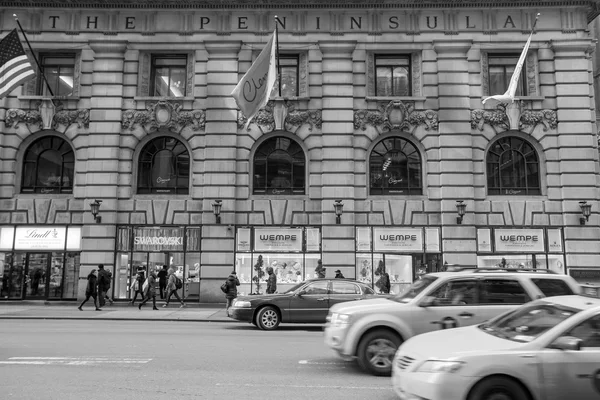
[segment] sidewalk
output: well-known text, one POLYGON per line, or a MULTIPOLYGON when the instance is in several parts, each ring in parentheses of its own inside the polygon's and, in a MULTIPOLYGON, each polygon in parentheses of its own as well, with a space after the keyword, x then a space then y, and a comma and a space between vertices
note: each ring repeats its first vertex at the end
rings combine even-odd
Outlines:
POLYGON ((239 322, 227 317, 225 311, 225 304, 201 304, 195 303, 189 304, 184 308, 179 308, 179 303, 171 303, 168 308, 162 308, 163 302, 157 302, 158 311, 152 309, 152 302, 145 304, 142 310, 138 310, 138 301, 133 307, 126 303, 115 303, 111 306, 107 305, 100 311, 95 311, 93 303, 87 302, 82 311, 77 310, 78 302, 51 302, 43 301, 0 301, 0 319, 42 319, 65 320, 129 320, 152 321, 160 320, 171 321, 218 322, 239 322))

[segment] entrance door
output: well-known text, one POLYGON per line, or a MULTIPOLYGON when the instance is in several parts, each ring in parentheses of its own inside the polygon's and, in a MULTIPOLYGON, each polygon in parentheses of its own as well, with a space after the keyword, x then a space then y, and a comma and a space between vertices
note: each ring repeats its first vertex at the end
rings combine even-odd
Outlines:
POLYGON ((27 253, 27 262, 25 272, 24 292, 27 299, 43 299, 47 298, 47 284, 49 277, 50 255, 49 253, 27 253))
POLYGON ((2 286, 0 294, 4 299, 21 299, 23 295, 24 274, 25 260, 25 254, 20 253, 12 254, 14 253, 0 253, 0 256, 4 254, 4 263, 2 275, 2 286))

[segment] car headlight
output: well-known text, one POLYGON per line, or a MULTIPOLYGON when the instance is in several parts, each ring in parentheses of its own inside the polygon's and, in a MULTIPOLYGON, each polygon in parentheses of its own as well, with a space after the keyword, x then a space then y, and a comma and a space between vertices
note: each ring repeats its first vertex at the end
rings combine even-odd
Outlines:
POLYGON ((348 325, 350 322, 350 315, 345 314, 333 313, 329 316, 329 321, 332 326, 336 327, 340 327, 348 325))
POLYGON ((428 360, 419 366, 415 372, 436 373, 452 373, 456 372, 462 368, 465 363, 460 361, 440 360, 428 360))
POLYGON ((234 307, 243 308, 251 308, 251 304, 250 301, 238 300, 236 301, 235 301, 233 305, 234 307))

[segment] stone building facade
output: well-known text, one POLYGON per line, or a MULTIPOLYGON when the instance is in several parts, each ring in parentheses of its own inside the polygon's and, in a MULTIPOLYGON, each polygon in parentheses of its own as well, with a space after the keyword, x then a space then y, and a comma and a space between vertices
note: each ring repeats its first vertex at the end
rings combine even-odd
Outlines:
POLYGON ((329 277, 339 268, 345 276, 376 284, 383 267, 390 273, 396 293, 426 272, 442 270, 444 266, 545 268, 572 275, 583 282, 600 283, 599 163, 592 55, 596 44, 589 28, 600 10, 598 1, 483 1, 264 1, 132 1, 108 2, 52 0, 40 1, 7 0, 0 9, 0 32, 3 36, 16 27, 12 14, 17 14, 33 50, 55 90, 51 96, 43 79, 32 80, 0 101, 0 223, 0 259, 3 274, 2 299, 72 299, 83 296, 87 273, 101 263, 113 272, 112 296, 129 300, 131 283, 138 269, 152 270, 165 264, 184 280, 183 295, 190 301, 223 302, 219 286, 233 268, 242 279, 241 293, 263 292, 264 267, 274 266, 282 290, 315 274, 320 259, 329 277), (246 128, 246 117, 240 113, 230 93, 271 36, 277 23, 282 89, 246 128), (505 86, 538 15, 540 13, 524 67, 517 101, 507 106, 481 100, 505 86), (97 217, 91 214, 91 202, 99 206, 97 217))

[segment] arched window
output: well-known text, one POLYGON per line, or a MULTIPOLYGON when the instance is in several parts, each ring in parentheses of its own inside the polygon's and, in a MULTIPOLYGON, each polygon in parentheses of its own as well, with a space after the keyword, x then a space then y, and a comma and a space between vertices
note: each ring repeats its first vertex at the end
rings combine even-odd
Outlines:
POLYGON ((422 182, 421 159, 420 153, 412 143, 404 139, 395 137, 382 140, 372 150, 369 161, 370 173, 370 195, 377 195, 394 194, 413 195, 417 195, 422 194, 422 182))
POLYGON ((138 171, 138 194, 149 194, 153 193, 162 194, 189 194, 190 158, 186 147, 177 139, 170 137, 159 137, 152 140, 144 146, 139 156, 138 171))
POLYGON ((499 139, 493 143, 488 151, 486 160, 487 166, 488 195, 537 195, 541 194, 539 172, 539 163, 537 154, 534 148, 527 142, 520 138, 512 136, 508 136, 499 139))
POLYGON ((254 194, 305 194, 305 158, 304 151, 298 143, 291 139, 284 137, 274 137, 267 140, 258 147, 254 156, 253 167, 254 176, 253 191, 254 194))
POLYGON ((73 193, 74 161, 75 163, 73 148, 63 139, 56 136, 45 136, 32 143, 27 149, 24 156, 21 193, 42 193, 46 194, 63 193, 73 193))

